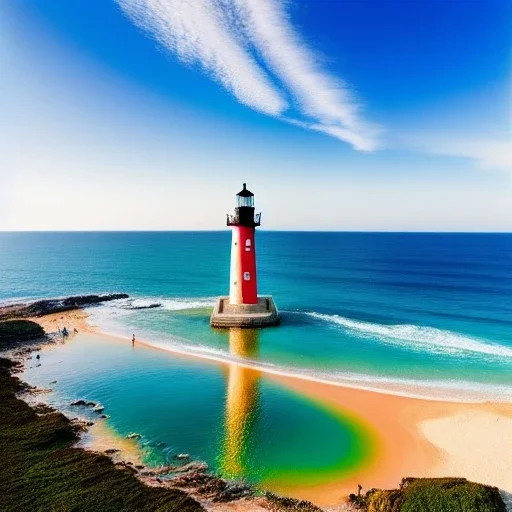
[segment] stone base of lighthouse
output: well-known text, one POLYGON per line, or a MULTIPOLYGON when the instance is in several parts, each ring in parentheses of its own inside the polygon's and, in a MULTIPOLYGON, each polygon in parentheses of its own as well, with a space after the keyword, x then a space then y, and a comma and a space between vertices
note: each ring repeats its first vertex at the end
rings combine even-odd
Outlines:
POLYGON ((258 304, 230 304, 229 297, 221 297, 218 299, 210 319, 210 323, 212 327, 226 328, 233 327, 244 327, 251 328, 273 326, 279 324, 279 315, 272 296, 258 296, 258 304))

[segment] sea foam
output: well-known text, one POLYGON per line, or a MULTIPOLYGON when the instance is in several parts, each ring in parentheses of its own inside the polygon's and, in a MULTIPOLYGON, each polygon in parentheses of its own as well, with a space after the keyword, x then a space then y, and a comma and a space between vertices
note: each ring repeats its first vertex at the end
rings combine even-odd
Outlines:
POLYGON ((152 340, 148 337, 142 343, 147 346, 174 353, 198 358, 224 364, 232 364, 272 375, 337 386, 347 387, 400 396, 430 400, 445 400, 459 402, 484 402, 490 400, 506 402, 512 402, 512 386, 487 384, 483 387, 480 383, 457 380, 430 380, 412 379, 365 374, 352 372, 314 369, 277 364, 263 360, 235 356, 222 350, 200 344, 196 345, 190 344, 186 340, 176 337, 167 337, 158 341, 152 340))
POLYGON ((391 344, 418 351, 428 351, 434 353, 442 353, 456 355, 465 355, 469 353, 482 354, 489 356, 512 358, 512 348, 501 345, 490 343, 453 332, 432 327, 404 324, 390 325, 358 321, 338 315, 331 315, 313 312, 306 313, 306 315, 319 320, 327 322, 345 329, 355 336, 362 338, 375 339, 382 343, 391 344))
POLYGON ((139 309, 150 308, 155 305, 158 304, 162 309, 170 311, 177 311, 191 309, 199 309, 213 307, 216 299, 215 297, 200 297, 178 298, 148 297, 143 298, 130 298, 112 302, 112 306, 124 309, 139 309))

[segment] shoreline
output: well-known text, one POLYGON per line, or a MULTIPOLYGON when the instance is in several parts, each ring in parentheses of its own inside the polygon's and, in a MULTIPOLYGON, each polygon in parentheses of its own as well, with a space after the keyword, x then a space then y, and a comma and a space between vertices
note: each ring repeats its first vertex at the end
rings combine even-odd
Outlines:
MULTIPOLYGON (((154 341, 144 337, 136 340, 137 344, 187 358, 198 359, 223 365, 235 364, 239 367, 278 377, 289 378, 343 388, 347 388, 381 394, 435 402, 471 404, 483 404, 487 403, 512 405, 512 387, 495 384, 482 384, 469 381, 431 380, 417 380, 413 378, 397 378, 345 372, 322 374, 320 370, 289 366, 278 366, 266 361, 262 361, 227 354, 206 347, 182 344, 188 340, 176 338, 172 339, 171 343, 154 341)), ((94 313, 90 316, 84 311, 86 305, 67 310, 34 315, 27 315, 23 317, 39 324, 49 332, 58 330, 58 326, 67 322, 71 329, 76 326, 80 332, 87 332, 126 341, 127 336, 116 331, 104 330, 90 323, 94 317, 94 313)), ((76 298, 103 298, 98 296, 79 296, 76 298)), ((116 295, 106 296, 106 301, 110 301, 116 295)))
MULTIPOLYGON (((257 369, 267 378, 313 401, 341 411, 353 414, 369 425, 375 432, 379 446, 378 458, 348 478, 314 486, 273 487, 272 491, 312 501, 318 505, 330 507, 340 503, 342 497, 354 491, 360 482, 364 488, 378 487, 383 488, 395 487, 403 476, 427 477, 448 476, 460 476, 485 484, 496 486, 512 494, 512 472, 507 456, 512 450, 512 404, 500 402, 470 403, 406 397, 381 391, 377 392, 328 382, 319 382, 296 375, 290 375, 257 369), (463 442, 456 442, 462 426, 464 426, 463 442), (491 452, 491 464, 483 464, 483 460, 488 460, 491 452), (490 439, 491 443, 481 443, 480 439, 490 439), (456 468, 457 475, 447 474, 456 468), (471 454, 466 448, 471 443, 471 454), (511 432, 508 438, 505 432, 511 432)), ((100 332, 87 322, 88 314, 81 309, 31 319, 50 332, 57 330, 56 325, 65 323, 68 328, 116 342, 131 343, 130 339, 100 332)), ((143 340, 137 340, 135 344, 151 349, 162 350, 179 357, 201 360, 205 363, 226 366, 233 364, 254 369, 251 365, 188 354, 182 354, 143 340)))
MULTIPOLYGON (((347 388, 381 394, 421 400, 425 401, 470 404, 478 403, 483 404, 487 403, 512 404, 512 389, 502 387, 496 384, 488 385, 483 392, 478 385, 467 381, 460 381, 459 387, 449 386, 450 381, 436 381, 428 382, 423 380, 405 379, 395 379, 383 377, 377 377, 373 378, 364 374, 341 374, 334 376, 318 374, 318 370, 296 367, 279 367, 265 361, 249 360, 243 357, 224 354, 216 354, 198 347, 185 346, 178 343, 171 344, 152 341, 143 338, 135 340, 137 344, 164 351, 182 357, 189 357, 223 365, 235 364, 239 367, 278 377, 290 378, 342 388, 347 388), (467 384, 466 388, 460 384, 467 384)), ((93 326, 86 324, 87 332, 96 333, 125 341, 127 337, 117 332, 105 331, 93 326)))

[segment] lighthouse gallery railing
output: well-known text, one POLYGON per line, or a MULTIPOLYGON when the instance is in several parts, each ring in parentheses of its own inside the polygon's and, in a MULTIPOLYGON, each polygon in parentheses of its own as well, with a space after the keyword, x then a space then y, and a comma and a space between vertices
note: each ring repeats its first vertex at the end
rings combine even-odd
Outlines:
MULTIPOLYGON (((240 216, 236 214, 227 214, 227 225, 230 226, 235 225, 233 226, 240 225, 240 216)), ((254 216, 254 226, 260 226, 261 218, 261 213, 255 213, 254 216)))

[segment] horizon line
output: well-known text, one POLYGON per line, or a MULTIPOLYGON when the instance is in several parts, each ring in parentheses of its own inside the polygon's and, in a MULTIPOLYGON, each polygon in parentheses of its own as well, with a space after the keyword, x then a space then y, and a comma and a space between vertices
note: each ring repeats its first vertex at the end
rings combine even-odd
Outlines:
MULTIPOLYGON (((267 232, 282 233, 286 232, 293 233, 331 233, 376 234, 512 234, 512 230, 508 231, 497 231, 449 230, 357 230, 343 229, 339 230, 325 229, 258 229, 259 232, 267 232)), ((112 229, 100 230, 96 229, 78 230, 43 230, 0 230, 0 234, 45 233, 146 233, 215 233, 230 232, 230 229, 146 229, 112 229)))

